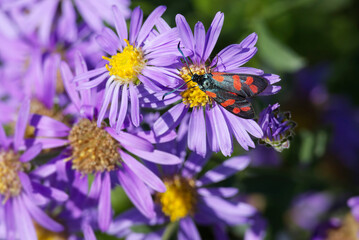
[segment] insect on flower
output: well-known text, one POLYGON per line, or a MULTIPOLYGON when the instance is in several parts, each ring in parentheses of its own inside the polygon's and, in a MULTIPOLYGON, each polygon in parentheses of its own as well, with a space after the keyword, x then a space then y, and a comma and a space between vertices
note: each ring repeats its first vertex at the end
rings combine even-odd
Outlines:
MULTIPOLYGON (((191 75, 191 81, 197 83, 199 88, 212 99, 227 110, 232 113, 242 118, 249 119, 254 118, 254 112, 252 104, 247 99, 255 96, 265 90, 268 85, 268 81, 264 78, 259 76, 248 74, 242 74, 219 72, 209 72, 201 75, 192 73, 187 59, 180 48, 180 42, 178 45, 178 49, 182 55, 191 75)), ((177 90, 177 88, 172 91, 164 95, 163 97, 177 90)), ((188 82, 185 82, 180 88, 188 82)))

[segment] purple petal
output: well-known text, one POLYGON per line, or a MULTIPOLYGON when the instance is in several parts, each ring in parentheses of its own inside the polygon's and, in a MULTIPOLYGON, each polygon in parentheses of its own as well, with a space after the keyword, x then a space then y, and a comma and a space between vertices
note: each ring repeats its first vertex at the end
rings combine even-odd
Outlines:
POLYGON ((61 122, 47 116, 32 114, 30 118, 29 124, 33 126, 38 129, 55 129, 58 131, 69 131, 71 130, 68 126, 61 122))
POLYGON ((73 79, 73 82, 77 82, 91 78, 95 77, 105 72, 107 72, 109 71, 105 68, 107 67, 99 67, 101 68, 96 68, 96 69, 85 72, 78 75, 73 79))
POLYGON ((139 80, 148 88, 153 91, 161 91, 162 89, 160 87, 153 83, 153 81, 147 77, 140 74, 141 75, 138 75, 139 80))
POLYGON ((138 35, 137 40, 137 46, 141 46, 141 45, 147 37, 160 17, 161 17, 164 12, 165 12, 166 8, 165 6, 159 6, 148 16, 141 29, 138 35))
MULTIPOLYGON (((194 29, 195 53, 195 60, 197 63, 201 63, 202 57, 204 52, 205 40, 205 29, 202 22, 197 22, 194 29)), ((204 60, 206 60, 205 58, 204 60)))
POLYGON ((90 81, 88 81, 80 82, 78 87, 75 88, 78 90, 80 90, 93 88, 97 86, 105 80, 108 76, 108 72, 104 72, 104 73, 95 78, 90 81))
POLYGON ((176 138, 177 134, 175 131, 170 131, 166 134, 159 137, 155 136, 154 132, 152 131, 142 131, 137 133, 136 134, 136 135, 147 140, 151 143, 153 144, 167 142, 174 140, 176 138))
POLYGON ((207 139, 212 151, 214 152, 218 152, 219 151, 219 147, 218 142, 215 136, 214 122, 213 118, 213 114, 210 114, 210 111, 212 111, 210 107, 206 106, 205 113, 206 128, 207 132, 207 139))
POLYGON ((34 219, 38 223, 42 226, 47 229, 56 232, 60 232, 64 230, 63 226, 56 222, 45 214, 42 210, 38 207, 24 194, 23 193, 22 198, 23 202, 26 207, 26 208, 34 219))
POLYGON ((227 125, 222 123, 225 123, 226 121, 223 114, 217 105, 211 109, 208 114, 211 115, 213 122, 211 120, 212 129, 214 129, 214 133, 215 137, 216 138, 220 149, 225 156, 230 156, 232 152, 232 139, 227 125))
POLYGON ((96 41, 101 48, 103 50, 110 55, 115 55, 117 52, 116 46, 113 45, 111 40, 102 35, 97 35, 95 38, 96 41))
POLYGON ((119 89, 121 85, 119 84, 117 84, 114 89, 110 109, 109 118, 110 122, 110 126, 115 126, 116 122, 116 119, 118 111, 118 105, 119 93, 119 89))
POLYGON ((120 112, 119 110, 116 126, 116 131, 119 131, 121 128, 125 119, 127 113, 128 103, 128 89, 126 85, 123 85, 122 90, 121 103, 120 112))
POLYGON ((185 17, 180 14, 177 14, 175 19, 176 21, 176 25, 178 29, 179 35, 181 39, 182 44, 188 49, 189 49, 192 51, 194 51, 194 40, 193 35, 191 29, 186 20, 185 17))
POLYGON ((102 175, 101 173, 97 173, 93 182, 91 186, 90 192, 88 196, 91 198, 98 199, 98 198, 100 194, 102 182, 102 175))
POLYGON ((1 146, 6 148, 8 143, 8 141, 4 130, 2 124, 0 124, 0 144, 1 146))
POLYGON ((30 102, 27 98, 22 105, 19 111, 18 118, 16 124, 16 126, 14 136, 14 150, 17 151, 22 143, 23 143, 23 139, 25 131, 28 121, 29 114, 30 108, 30 102))
POLYGON ((97 240, 97 239, 91 226, 85 221, 84 221, 81 228, 82 228, 83 233, 84 235, 84 239, 87 240, 97 240))
POLYGON ((227 198, 232 197, 238 193, 238 189, 233 187, 215 187, 211 188, 200 188, 198 189, 198 193, 203 196, 213 196, 211 195, 227 198))
POLYGON ((130 32, 129 41, 131 45, 133 45, 137 37, 141 27, 143 20, 143 13, 140 7, 136 7, 133 11, 131 17, 130 28, 130 32))
POLYGON ((42 150, 42 144, 39 143, 31 147, 25 152, 22 155, 19 160, 22 162, 27 162, 35 158, 42 150))
POLYGON ((185 104, 181 103, 180 103, 170 109, 155 122, 153 126, 153 129, 156 135, 159 136, 175 128, 180 122, 188 110, 188 109, 185 104))
POLYGON ((40 143, 42 144, 42 148, 45 149, 61 147, 66 145, 70 142, 66 139, 56 139, 42 138, 38 138, 36 139, 27 139, 25 140, 25 144, 26 146, 30 146, 35 145, 40 143))
POLYGON ((224 14, 218 11, 211 24, 211 25, 208 30, 206 36, 206 43, 205 50, 202 57, 203 60, 207 60, 211 53, 216 43, 221 31, 223 24, 224 18, 224 14))
POLYGON ((80 108, 80 100, 79 96, 74 87, 71 83, 72 78, 73 80, 73 75, 70 69, 70 68, 66 62, 62 61, 60 66, 61 72, 61 74, 66 91, 71 100, 71 102, 75 104, 78 109, 80 108))
POLYGON ((35 192, 37 192, 44 196, 44 197, 61 202, 68 200, 68 195, 64 192, 56 188, 44 186, 38 183, 34 182, 32 184, 35 192))
POLYGON ((129 198, 132 202, 142 214, 149 218, 151 218, 155 216, 154 208, 154 204, 150 194, 149 190, 145 184, 123 163, 122 168, 119 169, 118 174, 118 178, 121 185, 129 198))
POLYGON ((138 161, 131 156, 126 153, 120 150, 120 154, 123 160, 130 169, 144 182, 150 187, 155 190, 159 192, 165 192, 166 188, 163 182, 153 173, 138 161))
POLYGON ((191 153, 191 154, 185 162, 183 167, 182 172, 183 176, 185 176, 191 178, 201 171, 205 163, 207 163, 208 160, 210 155, 209 154, 205 157, 203 157, 194 152, 191 153))
POLYGON ((124 39, 128 39, 128 34, 126 22, 124 17, 121 13, 117 7, 118 6, 113 5, 112 7, 112 11, 114 16, 114 20, 117 33, 119 37, 121 43, 124 48, 127 45, 124 39))
POLYGON ((14 215, 15 222, 16 224, 16 228, 18 235, 19 239, 30 240, 37 239, 37 237, 34 225, 32 220, 27 209, 24 206, 26 203, 29 204, 20 197, 18 197, 13 199, 13 211, 14 212, 10 213, 14 215))
POLYGON ((103 26, 103 24, 100 17, 95 13, 91 7, 90 8, 88 2, 85 2, 80 0, 76 0, 76 6, 82 17, 85 21, 91 28, 97 32, 100 31, 103 26))
POLYGON ((131 118, 132 122, 135 127, 138 127, 140 123, 140 118, 139 105, 139 101, 137 93, 135 88, 132 83, 130 84, 129 85, 131 105, 131 118))
POLYGON ((127 150, 143 159, 151 162, 160 164, 165 165, 172 165, 181 163, 182 161, 180 158, 172 154, 165 152, 157 150, 151 151, 153 152, 144 151, 137 148, 127 146, 126 148, 127 150))
POLYGON ((193 151, 194 151, 203 157, 205 156, 207 151, 206 132, 206 126, 204 118, 203 108, 201 107, 199 108, 193 108, 189 123, 188 136, 188 148, 193 151))
POLYGON ((6 239, 13 240, 15 240, 16 231, 14 211, 13 208, 13 200, 9 200, 3 205, 4 207, 4 221, 6 229, 6 239))
POLYGON ((200 178, 196 183, 197 186, 201 186, 221 181, 244 169, 248 166, 250 162, 250 158, 246 156, 237 156, 239 157, 234 157, 227 160, 220 165, 213 169, 205 173, 205 175, 200 178))
POLYGON ((104 101, 103 101, 99 115, 98 114, 97 125, 98 127, 102 127, 101 126, 103 120, 109 104, 113 94, 113 90, 114 90, 117 84, 116 82, 110 82, 110 84, 108 79, 108 83, 106 85, 104 101))
POLYGON ((261 138, 263 136, 263 132, 261 128, 258 124, 258 123, 251 119, 245 119, 239 118, 239 120, 244 128, 245 128, 245 130, 255 137, 257 138, 261 138))
POLYGON ((42 101, 48 109, 52 109, 53 107, 55 94, 56 92, 56 88, 57 74, 58 68, 60 61, 60 55, 56 54, 57 55, 52 55, 46 58, 43 71, 44 71, 44 84, 43 88, 45 89, 41 98, 42 101))
POLYGON ((266 231, 266 221, 258 216, 257 215, 254 219, 254 221, 247 230, 244 237, 244 240, 260 240, 265 239, 266 231))
POLYGON ((102 183, 100 197, 99 202, 99 206, 98 221, 99 227, 102 231, 106 231, 109 227, 111 222, 112 217, 111 214, 111 185, 110 176, 109 172, 105 171, 104 176, 102 183))
POLYGON ((116 133, 114 129, 108 127, 104 129, 122 145, 126 148, 129 147, 133 148, 147 152, 152 152, 154 149, 153 145, 145 139, 131 134, 126 132, 121 131, 117 133, 116 133))
POLYGON ((187 217, 182 219, 179 221, 179 226, 178 239, 181 240, 201 240, 198 230, 193 221, 191 217, 187 217))
POLYGON ((38 167, 30 173, 32 174, 30 175, 34 175, 41 178, 45 178, 52 174, 56 172, 56 168, 55 164, 50 164, 46 163, 48 164, 42 165, 38 167))

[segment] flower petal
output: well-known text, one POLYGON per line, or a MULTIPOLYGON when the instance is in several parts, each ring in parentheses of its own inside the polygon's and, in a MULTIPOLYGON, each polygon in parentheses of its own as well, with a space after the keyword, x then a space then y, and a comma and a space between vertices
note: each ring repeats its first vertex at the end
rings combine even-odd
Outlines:
POLYGON ((35 145, 34 145, 31 147, 26 151, 22 154, 19 160, 22 162, 26 162, 30 161, 36 157, 42 150, 42 145, 43 144, 39 143, 35 145))
POLYGON ((188 136, 188 148, 193 151, 194 151, 203 157, 206 155, 207 150, 206 131, 206 127, 204 117, 203 108, 193 108, 189 123, 188 136))
POLYGON ((247 156, 237 156, 239 157, 234 157, 227 160, 220 165, 213 169, 205 173, 196 183, 197 186, 201 186, 206 185, 211 183, 215 183, 223 180, 244 169, 248 166, 250 162, 250 158, 247 156))
POLYGON ((191 29, 184 16, 180 14, 177 14, 175 19, 181 41, 185 47, 193 52, 194 52, 194 38, 191 29))
POLYGON ((188 110, 188 109, 185 104, 181 103, 180 103, 170 109, 155 122, 153 126, 153 129, 156 135, 159 136, 175 128, 180 122, 188 110))
POLYGON ((120 154, 123 160, 130 169, 145 183, 150 187, 155 190, 159 192, 165 192, 166 188, 163 182, 153 173, 137 160, 128 154, 120 150, 120 154))
POLYGON ((119 132, 122 127, 124 121, 127 113, 128 103, 128 89, 126 85, 123 85, 122 90, 121 102, 121 106, 119 111, 116 126, 116 131, 119 132))
POLYGON ((130 85, 129 83, 129 88, 131 104, 131 118, 132 122, 135 127, 138 127, 140 123, 140 116, 139 101, 137 92, 135 88, 132 83, 130 85))
POLYGON ((18 118, 16 124, 14 136, 14 150, 17 151, 20 147, 20 146, 23 142, 23 140, 27 123, 28 123, 29 114, 30 110, 30 101, 27 99, 23 101, 23 104, 22 104, 18 114, 18 118))
POLYGON ((129 41, 131 45, 133 45, 139 33, 143 20, 143 13, 140 7, 136 7, 133 11, 131 17, 130 28, 130 32, 129 41))
POLYGON ((122 145, 126 148, 129 147, 143 151, 150 152, 152 152, 154 149, 153 145, 145 139, 131 134, 126 132, 121 131, 117 133, 116 133, 114 129, 108 127, 104 129, 122 145))
POLYGON ((214 187, 212 188, 200 188, 198 189, 198 193, 203 196, 212 196, 212 195, 226 198, 231 197, 232 197, 238 193, 238 189, 233 187, 214 187))
POLYGON ((204 52, 202 58, 205 62, 208 59, 217 41, 221 31, 223 24, 224 18, 224 14, 221 12, 217 12, 207 32, 206 37, 206 44, 204 52))
POLYGON ((158 20, 162 15, 165 12, 166 8, 165 6, 160 6, 153 10, 152 12, 147 18, 142 26, 137 38, 137 46, 141 46, 141 45, 145 40, 148 36, 150 32, 151 31, 158 20))
POLYGON ((99 201, 99 206, 98 221, 99 227, 102 231, 106 231, 109 227, 111 222, 112 217, 111 212, 111 185, 110 176, 109 172, 105 171, 104 176, 101 186, 101 191, 99 201))
POLYGON ((128 33, 127 28, 126 21, 124 17, 119 10, 116 5, 114 5, 112 6, 112 10, 114 17, 114 21, 117 33, 119 37, 121 43, 124 48, 127 45, 124 39, 128 40, 128 33))
POLYGON ((187 217, 182 219, 179 221, 179 226, 178 239, 181 240, 201 240, 198 230, 193 221, 191 217, 187 217))

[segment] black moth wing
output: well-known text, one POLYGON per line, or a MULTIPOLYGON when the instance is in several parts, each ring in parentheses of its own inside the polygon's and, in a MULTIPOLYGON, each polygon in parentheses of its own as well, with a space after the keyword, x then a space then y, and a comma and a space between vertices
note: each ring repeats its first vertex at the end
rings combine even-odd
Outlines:
POLYGON ((221 73, 223 72, 213 72, 208 74, 212 81, 212 84, 219 88, 223 89, 227 91, 235 93, 245 98, 252 97, 260 93, 265 90, 269 83, 266 79, 260 76, 253 75, 247 74, 221 73))
POLYGON ((211 89, 206 89, 205 93, 228 111, 234 114, 239 117, 247 119, 251 119, 254 118, 254 110, 251 103, 249 102, 243 97, 232 92, 226 91, 222 89, 218 88, 209 88, 211 89))

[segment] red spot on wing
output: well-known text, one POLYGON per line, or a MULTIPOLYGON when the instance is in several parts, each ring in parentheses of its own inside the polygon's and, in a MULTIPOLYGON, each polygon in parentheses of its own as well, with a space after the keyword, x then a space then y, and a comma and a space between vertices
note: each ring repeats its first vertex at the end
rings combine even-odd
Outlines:
POLYGON ((251 90, 255 95, 258 91, 258 87, 254 85, 250 85, 251 86, 249 86, 251 90))
POLYGON ((249 76, 250 77, 247 77, 245 82, 247 85, 251 85, 253 82, 253 77, 249 76))
POLYGON ((240 79, 241 78, 237 75, 233 75, 233 84, 234 88, 238 90, 239 91, 241 90, 242 86, 240 79))
POLYGON ((245 112, 250 110, 252 108, 250 107, 244 107, 240 108, 240 110, 245 111, 245 112))
POLYGON ((213 79, 214 79, 219 82, 222 82, 224 79, 225 78, 221 75, 216 75, 218 74, 214 75, 213 74, 213 79))
POLYGON ((230 106, 228 105, 232 105, 236 102, 235 101, 234 99, 229 99, 224 102, 220 104, 224 107, 230 106))
POLYGON ((238 114, 241 110, 239 108, 235 107, 233 110, 233 113, 238 114))
POLYGON ((209 91, 204 92, 210 97, 215 98, 217 97, 216 93, 209 91))
POLYGON ((221 72, 212 72, 211 74, 215 76, 216 75, 222 75, 226 73, 221 72))
POLYGON ((237 94, 233 92, 229 92, 229 91, 227 92, 233 95, 236 95, 237 97, 237 94))

